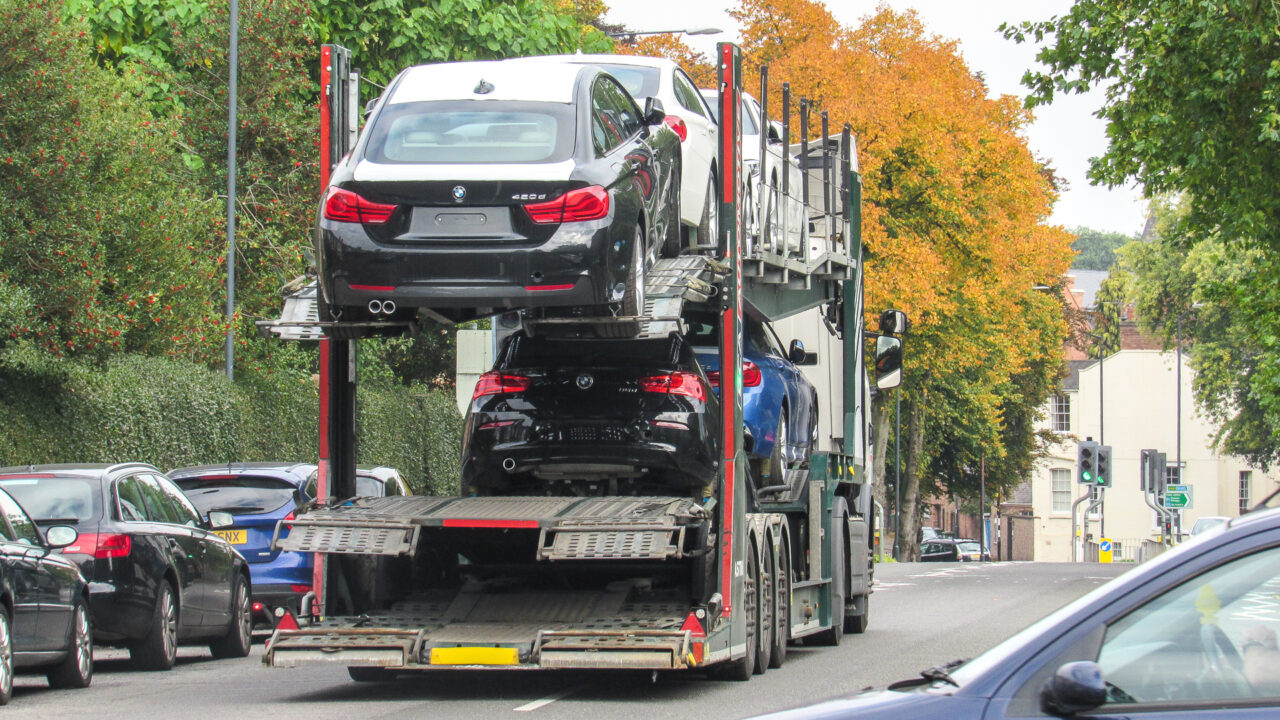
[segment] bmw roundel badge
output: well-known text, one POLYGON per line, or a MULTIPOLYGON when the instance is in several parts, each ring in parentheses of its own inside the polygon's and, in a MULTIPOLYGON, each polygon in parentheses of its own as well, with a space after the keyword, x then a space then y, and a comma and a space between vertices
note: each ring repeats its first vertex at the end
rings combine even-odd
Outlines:
POLYGON ((467 191, 464 186, 459 185, 453 187, 452 192, 453 199, 457 202, 462 202, 465 200, 467 191))
POLYGON ((579 389, 586 390, 591 388, 594 383, 594 379, 592 375, 584 373, 577 376, 576 380, 576 384, 579 389))

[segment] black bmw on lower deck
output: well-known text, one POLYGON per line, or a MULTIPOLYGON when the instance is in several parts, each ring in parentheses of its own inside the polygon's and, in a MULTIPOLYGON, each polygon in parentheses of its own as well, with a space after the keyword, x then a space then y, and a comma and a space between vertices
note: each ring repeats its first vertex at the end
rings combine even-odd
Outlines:
POLYGON ((716 446, 719 406, 688 342, 678 335, 652 339, 614 340, 531 337, 517 332, 507 341, 493 370, 483 375, 476 386, 464 430, 462 476, 463 494, 664 495, 700 493, 717 472, 716 446))
POLYGON ((679 248, 679 139, 664 123, 660 102, 641 108, 616 80, 597 67, 514 60, 423 65, 405 70, 390 83, 353 151, 335 169, 318 218, 317 241, 321 288, 327 311, 343 320, 403 319, 424 307, 452 320, 464 320, 508 309, 618 304, 627 315, 643 309, 643 269, 662 252, 672 254, 679 248))

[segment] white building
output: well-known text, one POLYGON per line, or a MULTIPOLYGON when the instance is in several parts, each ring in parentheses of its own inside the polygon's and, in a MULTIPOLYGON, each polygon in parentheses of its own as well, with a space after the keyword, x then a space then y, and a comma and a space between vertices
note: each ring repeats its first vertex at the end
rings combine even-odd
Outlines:
MULTIPOLYGON (((1169 480, 1177 480, 1178 432, 1178 388, 1175 353, 1152 349, 1126 349, 1104 359, 1100 373, 1098 361, 1073 361, 1061 393, 1052 399, 1042 426, 1071 436, 1036 464, 1031 481, 1035 561, 1071 561, 1072 503, 1086 491, 1076 483, 1076 441, 1091 437, 1112 446, 1113 487, 1105 491, 1103 513, 1090 516, 1088 532, 1094 541, 1105 536, 1119 544, 1126 558, 1143 539, 1156 539, 1160 534, 1155 512, 1147 506, 1139 488, 1140 450, 1155 449, 1167 454, 1169 480), (1104 397, 1101 418, 1098 398, 1104 397)), ((1192 487, 1192 507, 1182 512, 1182 528, 1187 532, 1199 516, 1236 516, 1277 488, 1277 472, 1263 473, 1235 457, 1217 455, 1211 447, 1216 428, 1196 410, 1192 392, 1192 375, 1184 354, 1181 378, 1181 437, 1182 483, 1192 487)), ((1082 515, 1087 501, 1077 508, 1082 515)))

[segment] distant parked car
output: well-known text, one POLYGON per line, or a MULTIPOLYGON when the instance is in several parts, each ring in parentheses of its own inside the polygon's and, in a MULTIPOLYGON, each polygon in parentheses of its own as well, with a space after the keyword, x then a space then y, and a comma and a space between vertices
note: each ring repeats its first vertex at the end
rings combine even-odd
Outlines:
MULTIPOLYGON (((360 465, 356 470, 356 496, 363 497, 383 497, 412 495, 411 491, 397 469, 385 466, 360 465)), ((309 479, 304 492, 308 498, 315 498, 317 494, 317 475, 314 471, 309 479)))
POLYGON ((644 98, 654 97, 661 101, 665 114, 664 122, 679 136, 681 165, 678 208, 682 224, 695 233, 698 246, 715 246, 717 232, 719 203, 714 201, 717 157, 718 126, 714 108, 707 103, 685 71, 671 59, 638 56, 573 54, 567 55, 545 56, 537 59, 593 65, 602 68, 619 81, 631 96, 642 102, 644 98))
POLYGON ((230 514, 198 512, 177 487, 155 467, 140 462, 109 465, 52 465, 0 468, 0 487, 19 501, 40 526, 68 525, 78 530, 78 539, 62 548, 62 555, 77 564, 89 583, 89 605, 95 642, 128 647, 134 664, 145 669, 166 670, 174 665, 178 644, 208 644, 215 657, 244 657, 250 650, 250 578, 246 560, 212 529, 231 525, 230 514))
POLYGON ((976 540, 945 538, 939 537, 926 542, 921 545, 920 562, 972 562, 987 559, 980 543, 976 540))
POLYGON ((0 489, 0 583, 0 706, 11 700, 15 672, 45 672, 51 686, 59 688, 84 688, 90 685, 92 678, 92 636, 87 585, 76 564, 51 550, 73 544, 78 534, 69 526, 51 527, 42 532, 12 496, 0 489))
MULTIPOLYGON (((752 312, 744 313, 743 376, 743 415, 747 455, 758 460, 761 487, 783 482, 781 470, 791 467, 804 467, 817 447, 819 429, 817 392, 797 366, 807 358, 802 342, 795 340, 785 347, 768 322, 752 312)), ((694 344, 697 358, 718 394, 720 378, 718 341, 720 321, 717 315, 692 311, 685 316, 689 341, 694 344)))
POLYGON ((493 370, 480 377, 463 425, 462 494, 494 495, 523 493, 575 495, 666 495, 687 493, 702 499, 705 486, 716 476, 719 405, 687 341, 678 335, 656 339, 610 340, 531 337, 517 331, 504 345, 493 370))
POLYGON ((408 68, 391 80, 352 152, 334 170, 318 220, 317 237, 322 311, 351 320, 407 319, 423 306, 455 321, 508 309, 618 305, 627 316, 644 309, 644 269, 668 247, 678 247, 679 138, 663 124, 662 103, 633 99, 619 82, 598 67, 520 58, 497 61, 446 63, 408 68))
POLYGON ((275 609, 284 608, 298 614, 302 597, 312 591, 314 557, 311 553, 288 552, 272 549, 271 542, 278 522, 292 515, 297 507, 312 499, 306 487, 317 467, 310 463, 280 463, 258 462, 223 464, 181 468, 170 471, 169 475, 201 512, 223 511, 230 514, 234 521, 232 526, 216 531, 247 559, 253 588, 252 611, 255 624, 271 626, 275 621, 275 609))
POLYGON ((1191 529, 1190 534, 1195 536, 1226 524, 1232 519, 1226 516, 1204 516, 1197 519, 1191 529))

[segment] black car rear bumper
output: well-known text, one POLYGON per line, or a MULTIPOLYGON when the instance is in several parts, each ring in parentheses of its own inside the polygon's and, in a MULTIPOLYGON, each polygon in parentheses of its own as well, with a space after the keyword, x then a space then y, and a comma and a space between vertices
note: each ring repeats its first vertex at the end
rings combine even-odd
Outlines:
POLYGON ((104 643, 113 643, 142 638, 150 631, 154 610, 154 601, 139 594, 122 591, 113 583, 89 582, 88 586, 90 595, 90 611, 95 642, 104 643))
POLYGON ((449 240, 375 239, 360 224, 323 221, 318 229, 322 280, 327 298, 332 305, 365 307, 371 299, 391 300, 403 307, 497 307, 518 308, 604 304, 621 298, 617 285, 625 279, 624 259, 629 258, 630 248, 611 247, 609 220, 561 225, 547 241, 467 239, 449 240))

